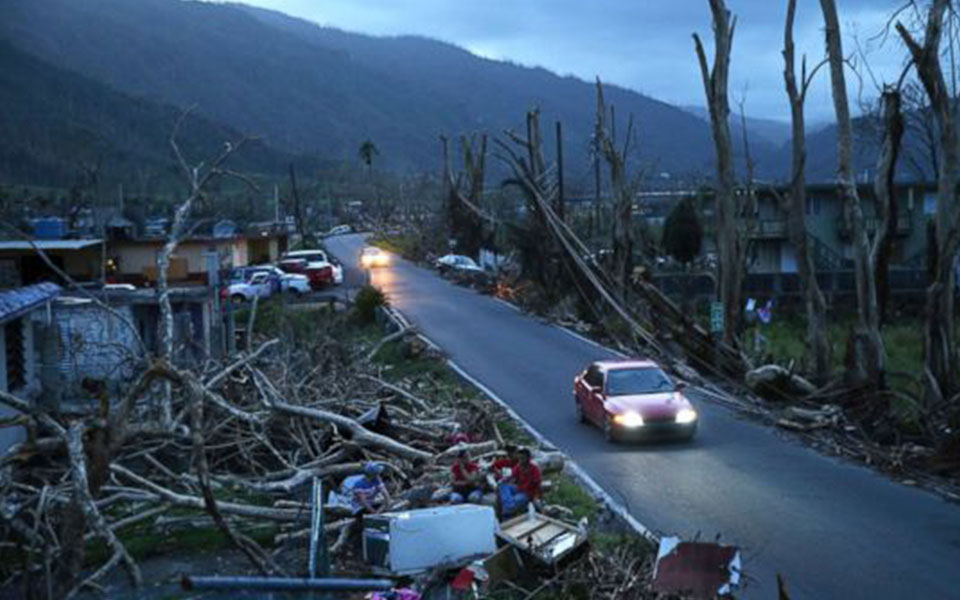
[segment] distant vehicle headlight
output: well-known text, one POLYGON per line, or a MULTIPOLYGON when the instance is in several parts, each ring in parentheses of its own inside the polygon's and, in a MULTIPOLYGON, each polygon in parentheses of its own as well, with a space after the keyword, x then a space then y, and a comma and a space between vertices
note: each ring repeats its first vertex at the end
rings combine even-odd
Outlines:
POLYGON ((697 418, 697 414, 695 410, 691 408, 686 408, 679 410, 676 416, 676 423, 681 424, 689 424, 694 422, 697 418))
POLYGON ((613 419, 616 424, 631 428, 640 427, 644 425, 644 419, 639 413, 632 411, 619 414, 614 416, 613 419))

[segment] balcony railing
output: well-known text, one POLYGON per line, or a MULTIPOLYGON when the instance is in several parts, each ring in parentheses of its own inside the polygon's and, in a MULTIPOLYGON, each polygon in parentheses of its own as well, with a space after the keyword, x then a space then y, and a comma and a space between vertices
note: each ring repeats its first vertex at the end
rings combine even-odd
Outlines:
POLYGON ((757 221, 753 236, 756 239, 781 239, 787 237, 787 223, 785 219, 767 219, 757 221))
MULTIPOLYGON (((896 227, 895 231, 897 235, 906 235, 910 233, 912 224, 909 215, 900 215, 897 219, 896 227)), ((880 219, 876 218, 864 218, 864 224, 867 232, 871 235, 875 233, 880 225, 880 219)), ((841 238, 848 239, 852 233, 852 224, 845 218, 839 230, 841 238)))

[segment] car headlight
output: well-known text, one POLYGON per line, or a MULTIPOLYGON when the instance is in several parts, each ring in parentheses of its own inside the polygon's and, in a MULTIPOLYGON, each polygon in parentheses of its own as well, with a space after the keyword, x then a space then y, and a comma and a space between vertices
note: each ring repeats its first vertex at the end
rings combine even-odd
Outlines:
POLYGON ((614 422, 619 425, 630 428, 639 427, 644 425, 644 419, 639 413, 632 411, 616 415, 613 418, 614 422))
POLYGON ((675 420, 677 424, 689 424, 694 422, 697 418, 697 414, 695 410, 691 408, 684 408, 677 412, 675 420))

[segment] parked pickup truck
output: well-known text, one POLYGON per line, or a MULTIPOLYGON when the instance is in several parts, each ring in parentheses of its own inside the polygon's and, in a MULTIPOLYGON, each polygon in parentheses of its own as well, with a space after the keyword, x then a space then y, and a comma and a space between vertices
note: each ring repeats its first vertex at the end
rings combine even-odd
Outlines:
POLYGON ((280 268, 288 272, 298 272, 308 277, 312 289, 321 289, 342 282, 342 267, 330 261, 325 251, 321 249, 312 249, 287 252, 279 262, 280 268))
POLYGON ((233 302, 240 303, 252 301, 255 297, 266 298, 272 295, 273 291, 273 286, 270 274, 263 271, 252 273, 249 278, 245 280, 234 280, 225 290, 224 295, 229 297, 233 302))

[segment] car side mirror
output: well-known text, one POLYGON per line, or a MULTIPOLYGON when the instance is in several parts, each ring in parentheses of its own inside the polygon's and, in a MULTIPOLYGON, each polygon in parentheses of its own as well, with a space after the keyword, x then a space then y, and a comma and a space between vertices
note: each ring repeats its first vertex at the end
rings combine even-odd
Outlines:
POLYGON ((676 383, 675 388, 678 391, 682 391, 687 388, 687 386, 686 382, 681 381, 676 383))

